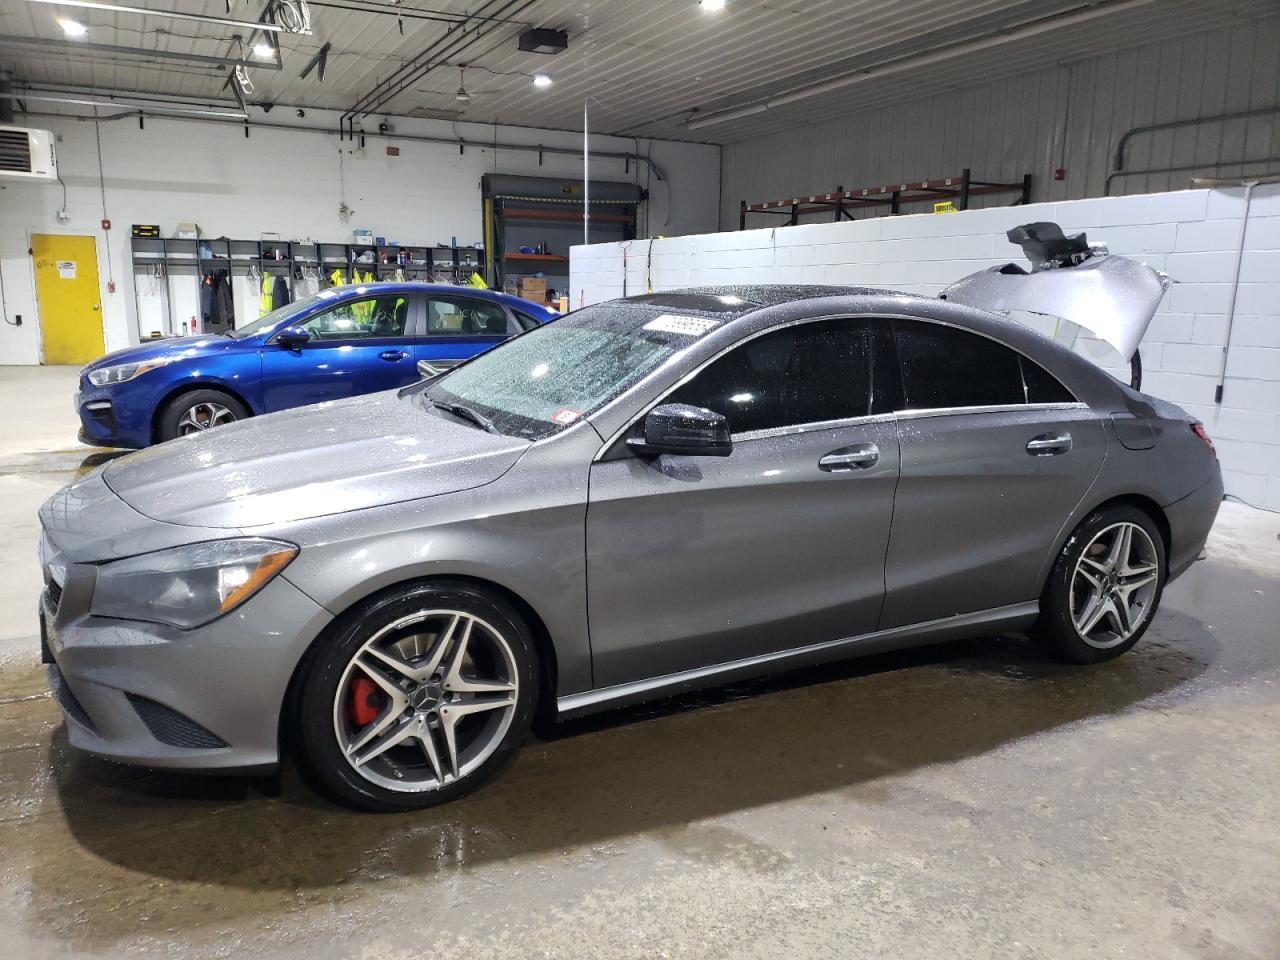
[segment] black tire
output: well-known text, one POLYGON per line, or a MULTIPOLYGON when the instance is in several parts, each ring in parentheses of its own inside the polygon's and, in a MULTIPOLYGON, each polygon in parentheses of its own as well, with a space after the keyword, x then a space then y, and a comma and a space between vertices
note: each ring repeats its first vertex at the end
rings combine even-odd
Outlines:
MULTIPOLYGON (((1040 616, 1030 632, 1032 637, 1044 645, 1057 659, 1076 664, 1093 664, 1113 659, 1133 647, 1149 627, 1158 608, 1167 576, 1166 546, 1161 532, 1149 514, 1135 506, 1121 503, 1104 506, 1090 513, 1069 536, 1055 561, 1042 594, 1040 616), (1100 535, 1105 536, 1120 524, 1132 524, 1145 531, 1154 555, 1155 571, 1154 590, 1142 607, 1141 619, 1136 629, 1121 640, 1118 630, 1100 647, 1100 640, 1087 641, 1078 629, 1072 612, 1073 583, 1081 557, 1100 535)), ((1075 589, 1078 603, 1081 584, 1077 581, 1075 589)))
MULTIPOLYGON (((293 701, 293 722, 302 760, 319 788, 344 805, 367 811, 388 812, 416 810, 448 802, 470 793, 498 772, 515 754, 528 733, 537 707, 540 676, 539 662, 531 631, 514 608, 496 594, 468 582, 439 580, 401 585, 341 616, 309 655, 293 701), (371 781, 350 763, 339 741, 336 700, 354 656, 378 633, 425 610, 455 610, 491 625, 508 647, 515 670, 515 704, 510 721, 492 753, 474 769, 450 781, 416 789, 395 790, 371 781)), ((407 749, 411 741, 392 750, 407 749)))
POLYGON ((214 389, 200 389, 181 394, 167 403, 162 412, 157 423, 157 439, 162 442, 176 438, 186 432, 181 425, 184 417, 190 412, 202 405, 219 407, 229 413, 229 419, 219 419, 219 424, 246 419, 250 416, 250 412, 243 403, 226 392, 214 389))

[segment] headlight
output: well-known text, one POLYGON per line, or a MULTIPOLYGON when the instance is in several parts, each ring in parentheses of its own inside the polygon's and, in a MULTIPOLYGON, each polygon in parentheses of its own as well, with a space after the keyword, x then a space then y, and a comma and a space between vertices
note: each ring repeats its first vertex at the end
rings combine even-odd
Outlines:
POLYGON ((296 555, 299 549, 292 544, 261 538, 245 538, 198 543, 107 563, 99 566, 90 612, 98 616, 165 623, 182 628, 193 628, 209 622, 240 606, 278 574, 296 555))
POLYGON ((121 364, 98 368, 87 375, 88 380, 95 386, 100 386, 128 381, 150 370, 165 366, 179 358, 175 357, 162 357, 133 363, 121 364))

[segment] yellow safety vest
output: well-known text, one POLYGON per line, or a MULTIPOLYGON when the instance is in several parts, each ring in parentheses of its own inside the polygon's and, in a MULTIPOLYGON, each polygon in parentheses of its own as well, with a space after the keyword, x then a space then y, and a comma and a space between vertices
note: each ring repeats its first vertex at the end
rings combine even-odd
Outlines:
POLYGON ((345 282, 344 275, 340 269, 335 268, 329 277, 331 286, 342 286, 345 282))
POLYGON ((488 289, 488 285, 483 278, 478 272, 473 272, 467 280, 467 285, 474 288, 484 289, 488 289))
POLYGON ((273 278, 268 274, 264 274, 262 280, 259 307, 259 317, 264 316, 272 311, 273 307, 273 278))
MULTIPOLYGON (((352 314, 360 322, 367 325, 372 317, 375 303, 372 299, 352 305, 352 314)), ((371 271, 366 271, 363 275, 357 272, 353 275, 353 283, 367 284, 375 282, 375 278, 371 271)))

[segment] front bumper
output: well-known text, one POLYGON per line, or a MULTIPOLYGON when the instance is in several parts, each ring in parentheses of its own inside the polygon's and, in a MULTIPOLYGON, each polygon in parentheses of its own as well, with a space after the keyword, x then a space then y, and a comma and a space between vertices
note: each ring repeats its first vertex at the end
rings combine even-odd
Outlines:
POLYGON ((73 402, 82 426, 78 435, 79 441, 93 446, 120 447, 135 449, 147 446, 151 441, 151 419, 156 404, 147 391, 130 388, 130 383, 95 388, 82 374, 73 402))
POLYGON ((92 593, 92 566, 71 564, 61 591, 46 589, 41 599, 42 640, 53 663, 49 668, 51 686, 65 718, 71 745, 110 760, 163 768, 222 771, 267 770, 278 764, 280 715, 289 681, 305 649, 332 616, 281 576, 231 614, 198 629, 186 631, 161 625, 94 617, 86 613, 92 593))

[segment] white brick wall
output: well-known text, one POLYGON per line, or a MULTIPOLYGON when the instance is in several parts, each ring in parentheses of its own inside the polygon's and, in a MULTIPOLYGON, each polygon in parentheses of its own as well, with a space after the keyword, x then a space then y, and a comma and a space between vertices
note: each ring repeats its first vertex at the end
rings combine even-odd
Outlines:
MULTIPOLYGON (((1242 188, 1187 191, 984 209, 944 215, 927 214, 636 241, 628 246, 625 282, 621 243, 572 248, 571 297, 575 306, 627 295, 684 286, 735 283, 824 283, 877 286, 934 296, 949 283, 983 267, 1020 259, 1021 252, 1006 240, 1005 231, 1018 224, 1040 220, 1057 221, 1068 233, 1085 229, 1091 241, 1105 241, 1113 253, 1139 258, 1179 281, 1169 291, 1142 344, 1145 390, 1175 402, 1202 419, 1219 447, 1228 493, 1257 506, 1280 511, 1280 185, 1254 189, 1222 405, 1212 402, 1226 330, 1226 317, 1243 201, 1242 188)), ((1105 344, 1083 335, 1075 345, 1077 351, 1127 380, 1127 365, 1105 344)))

